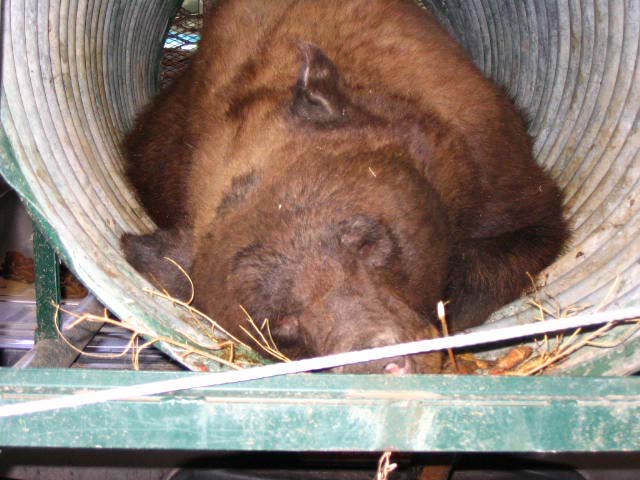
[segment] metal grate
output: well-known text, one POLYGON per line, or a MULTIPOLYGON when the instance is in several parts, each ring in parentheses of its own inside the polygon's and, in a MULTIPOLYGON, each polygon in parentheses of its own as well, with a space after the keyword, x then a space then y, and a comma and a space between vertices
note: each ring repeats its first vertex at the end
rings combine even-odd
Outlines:
POLYGON ((160 77, 161 84, 161 88, 165 88, 169 85, 181 74, 188 64, 191 56, 195 51, 200 38, 200 34, 202 27, 203 17, 202 8, 198 8, 194 11, 188 9, 183 6, 178 11, 169 29, 164 43, 160 77))
POLYGON ((184 0, 182 6, 178 11, 165 37, 160 73, 161 88, 163 89, 170 85, 184 70, 188 66, 190 58, 195 51, 200 40, 204 20, 212 8, 216 0, 184 0))

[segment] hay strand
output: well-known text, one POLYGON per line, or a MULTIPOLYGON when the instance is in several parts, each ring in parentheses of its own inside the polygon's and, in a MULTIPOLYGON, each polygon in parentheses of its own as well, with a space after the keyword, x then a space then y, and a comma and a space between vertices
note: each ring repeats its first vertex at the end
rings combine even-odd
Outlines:
MULTIPOLYGON (((196 355, 209 359, 229 368, 237 370, 242 367, 217 355, 212 354, 206 346, 201 348, 167 337, 154 335, 153 333, 135 327, 127 322, 115 320, 109 317, 106 308, 102 316, 90 314, 79 314, 65 309, 55 303, 56 311, 54 318, 54 323, 57 333, 64 343, 77 353, 91 358, 112 359, 122 358, 131 352, 133 369, 139 370, 139 355, 144 350, 159 342, 167 343, 183 351, 182 356, 196 355), (114 354, 86 352, 78 348, 69 341, 60 328, 59 321, 59 312, 63 312, 76 319, 66 328, 71 328, 83 322, 98 322, 116 326, 126 329, 131 333, 130 337, 122 352, 114 354), (141 345, 137 341, 142 337, 150 338, 141 345)), ((224 348, 229 348, 229 342, 222 342, 217 347, 224 348)))
POLYGON ((397 469, 397 463, 390 463, 391 456, 391 452, 386 450, 381 456, 378 462, 378 466, 376 475, 374 480, 388 480, 389 474, 397 469))
MULTIPOLYGON (((448 337, 449 335, 447 320, 446 321, 445 303, 440 300, 437 304, 437 316, 441 323, 442 329, 442 333, 444 337, 448 337)), ((447 351, 452 367, 456 373, 461 373, 457 363, 453 349, 449 348, 448 347, 447 351)))
POLYGON ((267 326, 269 336, 271 344, 267 339, 260 328, 257 326, 252 317, 244 307, 241 304, 240 307, 247 319, 259 338, 257 338, 243 326, 239 328, 260 347, 265 352, 279 360, 285 362, 289 362, 292 361, 279 350, 272 337, 270 331, 268 318, 262 323, 267 326))

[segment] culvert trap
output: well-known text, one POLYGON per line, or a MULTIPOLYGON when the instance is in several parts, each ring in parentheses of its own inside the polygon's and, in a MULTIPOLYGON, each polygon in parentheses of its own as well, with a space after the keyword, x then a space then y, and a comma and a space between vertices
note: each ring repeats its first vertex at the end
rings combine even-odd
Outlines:
MULTIPOLYGON (((7 181, 18 191, 34 218, 66 263, 114 314, 158 335, 212 346, 212 340, 194 327, 192 317, 168 302, 145 293, 146 284, 124 259, 118 244, 122 232, 148 232, 154 227, 124 182, 118 145, 136 113, 157 90, 160 49, 168 25, 178 6, 177 0, 3 0, 2 5, 2 89, 1 93, 0 170, 7 181)), ((574 231, 566 253, 545 272, 545 291, 561 304, 604 309, 640 305, 640 1, 615 2, 581 1, 434 0, 427 3, 485 73, 505 87, 529 118, 537 160, 552 174, 566 194, 566 213, 574 231)), ((556 370, 561 373, 626 374, 640 369, 640 350, 637 337, 612 350, 585 348, 556 370)), ((534 321, 538 312, 523 298, 497 312, 488 327, 534 321)), ((161 343, 161 348, 190 368, 201 369, 202 358, 180 358, 180 351, 161 343)))

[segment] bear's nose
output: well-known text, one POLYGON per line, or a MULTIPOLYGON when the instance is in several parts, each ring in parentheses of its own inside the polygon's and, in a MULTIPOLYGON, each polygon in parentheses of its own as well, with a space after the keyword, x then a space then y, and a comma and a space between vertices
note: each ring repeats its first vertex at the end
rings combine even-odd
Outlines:
POLYGON ((408 357, 396 357, 388 359, 376 360, 339 367, 334 368, 329 371, 336 373, 363 374, 370 374, 381 373, 398 376, 416 372, 417 368, 412 359, 408 357))
POLYGON ((414 372, 414 366, 412 360, 408 357, 397 357, 390 359, 386 360, 386 363, 384 367, 384 373, 396 376, 400 376, 414 372))

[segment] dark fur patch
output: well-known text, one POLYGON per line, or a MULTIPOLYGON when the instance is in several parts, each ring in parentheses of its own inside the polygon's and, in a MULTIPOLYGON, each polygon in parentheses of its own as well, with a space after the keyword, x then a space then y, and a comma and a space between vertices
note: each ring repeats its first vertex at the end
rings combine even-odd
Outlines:
POLYGON ((170 258, 187 272, 191 269, 193 258, 193 252, 190 246, 188 233, 183 230, 158 230, 151 234, 140 235, 124 234, 121 238, 121 244, 128 262, 138 270, 147 274, 149 280, 162 290, 168 290, 176 299, 187 300, 191 293, 189 281, 181 271, 166 258, 170 258))
POLYGON ((265 319, 276 320, 281 317, 298 313, 301 309, 300 303, 296 300, 293 294, 293 280, 290 259, 281 253, 257 243, 244 248, 239 251, 234 255, 232 264, 231 275, 239 280, 237 284, 237 295, 244 307, 260 321, 265 319))
POLYGON ((238 205, 248 194, 254 187, 258 180, 257 174, 252 170, 250 173, 232 178, 232 180, 230 189, 226 192, 218 206, 215 212, 219 215, 223 215, 238 205))

